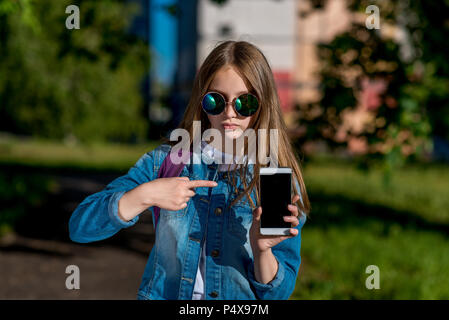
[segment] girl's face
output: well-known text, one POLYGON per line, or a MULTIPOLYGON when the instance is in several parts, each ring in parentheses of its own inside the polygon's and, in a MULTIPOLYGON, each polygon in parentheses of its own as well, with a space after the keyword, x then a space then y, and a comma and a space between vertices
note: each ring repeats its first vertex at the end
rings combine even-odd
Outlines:
POLYGON ((254 115, 247 117, 239 115, 234 109, 232 102, 233 100, 242 94, 249 92, 243 80, 232 66, 226 66, 217 71, 212 81, 208 91, 213 91, 221 93, 225 98, 228 103, 222 113, 218 115, 211 115, 207 114, 209 120, 212 128, 219 130, 223 138, 233 140, 239 137, 249 126, 254 115))

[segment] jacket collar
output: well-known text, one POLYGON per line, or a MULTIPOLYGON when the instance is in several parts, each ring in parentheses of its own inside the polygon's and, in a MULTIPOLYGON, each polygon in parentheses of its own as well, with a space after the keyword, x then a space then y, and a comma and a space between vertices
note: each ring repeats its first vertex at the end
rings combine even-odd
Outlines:
MULTIPOLYGON (((247 158, 247 154, 243 156, 242 160, 238 160, 242 157, 232 155, 228 153, 223 152, 204 141, 202 141, 201 144, 202 155, 202 159, 207 163, 218 164, 220 169, 220 165, 225 170, 227 170, 229 164, 232 163, 231 170, 237 167, 236 164, 240 164, 245 162, 247 158)), ((252 175, 254 164, 248 164, 248 170, 252 175)))

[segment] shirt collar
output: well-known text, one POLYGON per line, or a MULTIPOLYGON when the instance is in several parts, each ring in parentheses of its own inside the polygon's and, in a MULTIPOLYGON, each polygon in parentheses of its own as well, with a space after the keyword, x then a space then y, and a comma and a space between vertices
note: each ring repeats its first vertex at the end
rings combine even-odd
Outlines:
MULTIPOLYGON (((215 160, 215 163, 218 163, 226 165, 230 163, 239 163, 240 156, 234 156, 228 153, 223 152, 204 141, 201 142, 202 149, 202 153, 211 160, 215 160)), ((243 157, 243 161, 246 161, 247 156, 245 154, 243 157)))

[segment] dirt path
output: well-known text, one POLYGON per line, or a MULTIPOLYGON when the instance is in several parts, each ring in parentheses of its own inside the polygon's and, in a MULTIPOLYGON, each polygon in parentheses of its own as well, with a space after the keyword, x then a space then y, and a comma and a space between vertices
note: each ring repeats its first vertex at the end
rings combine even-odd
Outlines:
POLYGON ((47 202, 37 210, 27 214, 26 218, 20 221, 15 234, 10 234, 0 240, 0 299, 136 299, 137 292, 147 259, 154 240, 154 236, 150 213, 146 211, 141 215, 137 224, 130 228, 124 229, 109 239, 89 244, 79 244, 71 242, 68 236, 68 221, 72 212, 85 197, 102 189, 118 175, 106 174, 58 174, 55 178, 60 187, 58 191, 51 195, 47 202), (65 285, 68 276, 65 272, 68 265, 78 265, 80 272, 80 290, 68 290, 65 285))

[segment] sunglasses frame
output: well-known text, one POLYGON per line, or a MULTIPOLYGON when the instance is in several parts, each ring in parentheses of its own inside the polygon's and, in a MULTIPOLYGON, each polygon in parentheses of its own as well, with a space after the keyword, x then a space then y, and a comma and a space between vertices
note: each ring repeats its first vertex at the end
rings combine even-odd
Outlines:
POLYGON ((203 103, 204 98, 209 94, 213 93, 217 94, 222 97, 223 101, 225 102, 225 106, 229 103, 231 103, 234 110, 237 114, 243 117, 249 117, 253 115, 258 111, 260 107, 260 103, 259 100, 256 95, 253 94, 248 92, 249 93, 244 93, 235 98, 231 101, 226 101, 225 97, 219 92, 213 91, 209 91, 203 95, 201 102, 202 109, 208 114, 214 116, 221 114, 225 109, 225 107, 222 111, 218 114, 212 114, 210 113, 204 108, 203 103), (250 95, 254 97, 257 101, 258 105, 256 112, 250 115, 244 115, 238 112, 235 106, 235 104, 236 100, 242 96, 244 95, 250 95))

